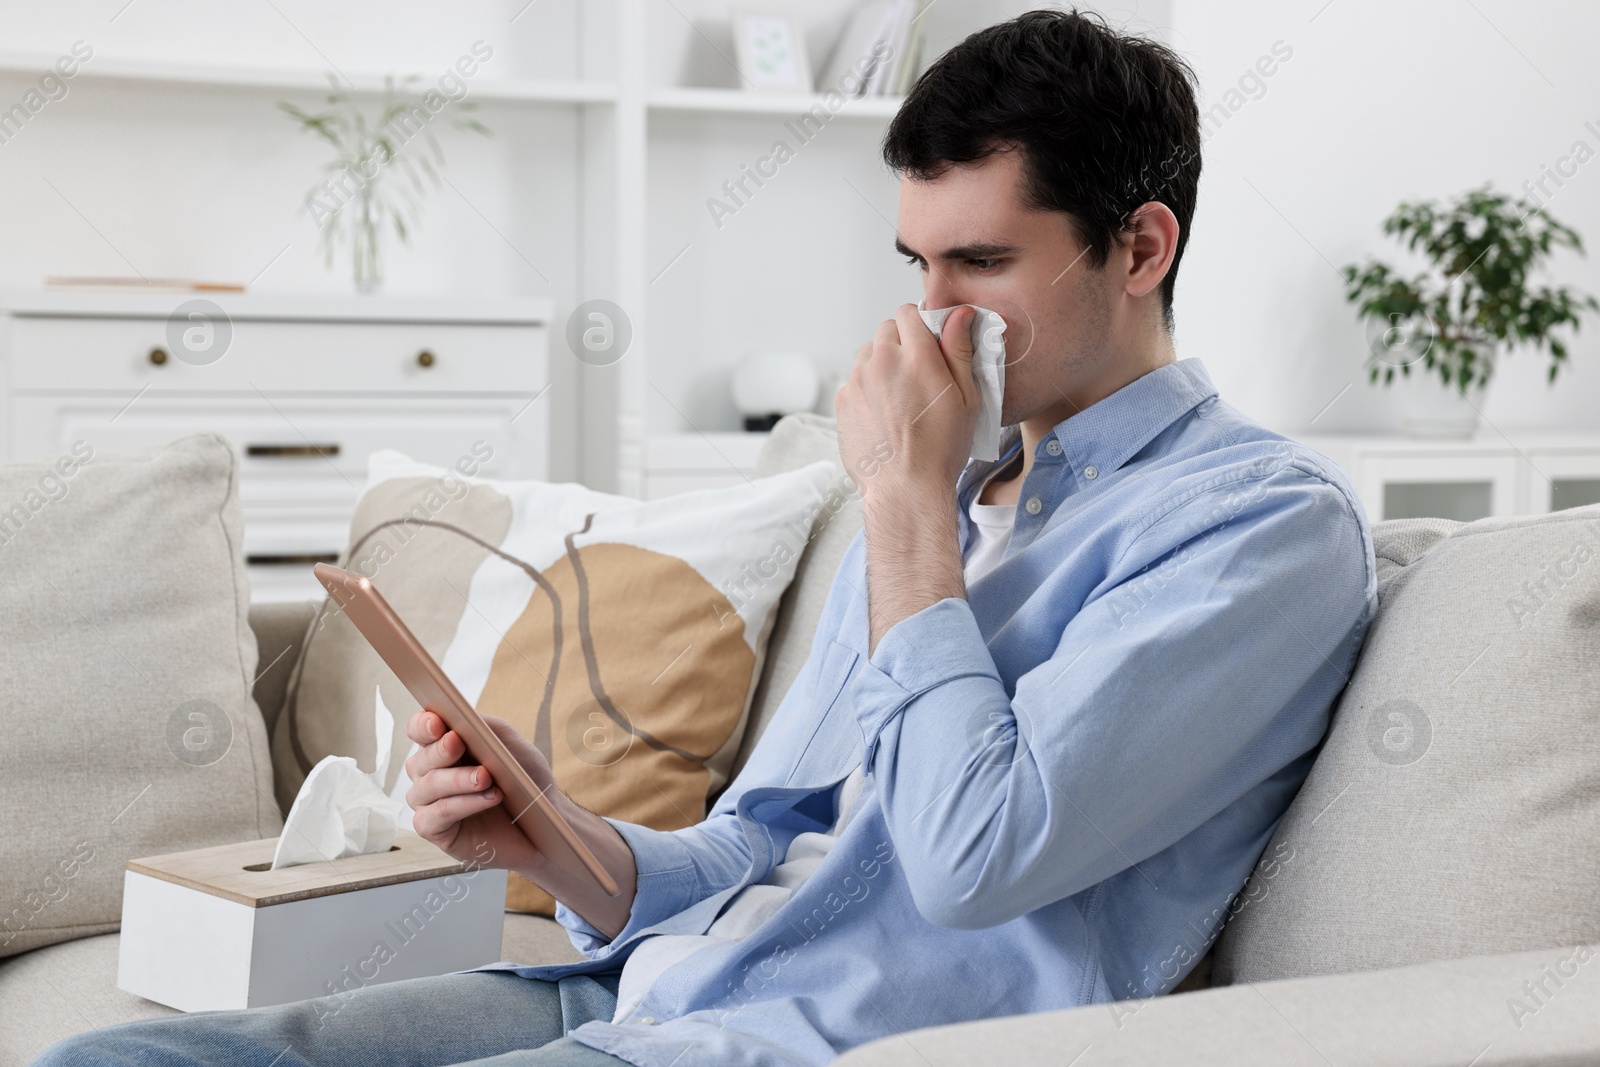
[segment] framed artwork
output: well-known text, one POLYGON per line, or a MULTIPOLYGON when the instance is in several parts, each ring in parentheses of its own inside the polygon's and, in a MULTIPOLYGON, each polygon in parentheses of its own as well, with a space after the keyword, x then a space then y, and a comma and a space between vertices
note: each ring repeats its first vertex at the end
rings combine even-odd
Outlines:
POLYGON ((801 25, 794 17, 751 12, 738 12, 734 18, 734 33, 738 66, 743 87, 750 90, 810 92, 814 88, 801 25))

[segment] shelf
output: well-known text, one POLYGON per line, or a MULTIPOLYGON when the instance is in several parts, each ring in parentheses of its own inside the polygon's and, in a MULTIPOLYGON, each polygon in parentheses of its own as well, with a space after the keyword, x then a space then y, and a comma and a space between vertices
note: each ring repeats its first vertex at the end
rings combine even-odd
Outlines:
MULTIPOLYGON (((81 66, 73 79, 135 81, 158 85, 197 86, 284 91, 316 90, 327 91, 330 87, 327 73, 305 68, 276 68, 186 63, 130 58, 102 58, 98 56, 81 66)), ((469 87, 468 100, 533 103, 570 104, 614 103, 618 88, 612 83, 577 80, 518 79, 500 80, 463 79, 469 87)), ((0 74, 35 77, 51 67, 57 57, 0 54, 0 74)), ((382 73, 348 72, 356 94, 375 97, 384 93, 385 77, 382 73)), ((409 88, 400 84, 407 74, 396 75, 397 88, 420 95, 438 79, 437 75, 419 74, 409 88)), ((341 87, 350 89, 341 78, 341 87)))
POLYGON ((47 290, 0 293, 0 308, 17 317, 92 318, 101 317, 167 319, 179 305, 198 298, 217 304, 232 321, 282 320, 316 322, 393 322, 442 324, 547 325, 553 321, 554 303, 549 298, 463 299, 402 296, 261 296, 236 292, 168 289, 149 292, 100 289, 47 290))
MULTIPOLYGON (((648 96, 647 105, 651 111, 765 115, 790 117, 803 114, 815 107, 826 109, 824 94, 743 92, 739 90, 695 88, 654 89, 648 96)), ((892 117, 903 103, 904 97, 865 97, 849 99, 831 116, 884 120, 892 117)))

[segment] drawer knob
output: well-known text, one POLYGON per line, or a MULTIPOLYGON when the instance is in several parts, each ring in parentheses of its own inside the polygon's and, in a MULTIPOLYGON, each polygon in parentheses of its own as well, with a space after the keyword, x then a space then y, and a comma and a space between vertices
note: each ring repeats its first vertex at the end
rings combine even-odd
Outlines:
POLYGON ((435 365, 436 359, 434 354, 431 350, 423 349, 416 357, 418 365, 423 368, 429 368, 435 365))
POLYGON ((148 359, 151 364, 157 366, 161 366, 167 363, 169 356, 165 349, 158 347, 150 349, 148 359))

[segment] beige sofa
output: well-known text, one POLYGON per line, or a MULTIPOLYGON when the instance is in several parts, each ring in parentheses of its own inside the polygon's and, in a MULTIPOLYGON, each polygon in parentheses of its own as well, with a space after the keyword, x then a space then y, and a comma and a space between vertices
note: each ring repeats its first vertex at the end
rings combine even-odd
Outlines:
MULTIPOLYGON (((946 1064, 1460 1064, 1600 1063, 1600 967, 1586 946, 1600 940, 1600 878, 1592 877, 1600 839, 1600 558, 1586 569, 1558 550, 1600 531, 1600 508, 1543 519, 1461 525, 1430 520, 1380 524, 1375 531, 1383 607, 1312 775, 1245 892, 1226 908, 1227 931, 1212 953, 1216 929, 1198 931, 1180 964, 1203 958, 1177 994, 907 1033, 851 1051, 840 1062, 924 1067, 946 1064), (1463 575, 1482 575, 1503 560, 1512 592, 1542 563, 1562 580, 1546 586, 1539 623, 1557 633, 1526 635, 1527 618, 1509 635, 1492 589, 1463 592, 1463 575), (1546 735, 1523 744, 1479 727, 1501 721, 1546 735), (1485 783, 1484 806, 1474 807, 1475 783, 1485 783), (1465 674, 1495 674, 1460 686, 1465 674)), ((0 1066, 25 1063, 47 1044, 74 1032, 168 1012, 115 988, 118 935, 114 932, 53 945, 0 961, 0 1066)), ((832 573, 861 519, 852 502, 814 539, 783 605, 758 695, 747 751, 805 657, 832 573)), ((761 459, 764 473, 835 455, 831 421, 802 415, 783 422, 761 459)), ((561 929, 549 919, 507 914, 503 958, 529 964, 578 958, 561 929)), ((312 614, 306 605, 257 605, 249 613, 264 665, 299 645, 312 614)), ((284 700, 285 670, 260 678, 254 694, 269 731, 284 700)))

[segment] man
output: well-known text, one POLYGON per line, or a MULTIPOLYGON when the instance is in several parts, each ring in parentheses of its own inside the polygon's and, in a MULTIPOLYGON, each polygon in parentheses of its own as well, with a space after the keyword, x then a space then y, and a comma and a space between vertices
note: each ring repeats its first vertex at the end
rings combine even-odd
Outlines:
MULTIPOLYGON (((841 454, 864 499, 865 530, 841 563, 807 663, 745 769, 701 825, 670 833, 603 819, 551 792, 626 892, 609 900, 546 864, 508 820, 482 768, 460 765, 463 743, 429 712, 412 719, 415 828, 458 858, 493 853, 563 902, 557 914, 589 959, 576 965, 477 972, 363 988, 329 1018, 309 1004, 127 1026, 58 1046, 48 1063, 227 1063, 820 1064, 865 1041, 926 1026, 1167 992, 1203 954, 1308 769, 1376 604, 1372 547, 1360 506, 1334 466, 1222 404, 1197 360, 1175 361, 1170 301, 1198 191, 1199 124, 1188 69, 1167 50, 1079 15, 1040 11, 978 33, 941 58, 919 82, 887 133, 885 158, 902 176, 897 246, 922 270, 927 308, 974 304, 1006 315, 1008 358, 1001 460, 966 463, 979 401, 970 363, 970 307, 953 311, 940 343, 907 304, 863 346, 836 403, 841 454)), ((502 724, 501 734, 537 780, 550 782, 543 756, 502 724)))

